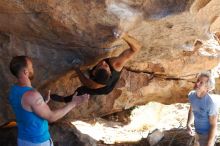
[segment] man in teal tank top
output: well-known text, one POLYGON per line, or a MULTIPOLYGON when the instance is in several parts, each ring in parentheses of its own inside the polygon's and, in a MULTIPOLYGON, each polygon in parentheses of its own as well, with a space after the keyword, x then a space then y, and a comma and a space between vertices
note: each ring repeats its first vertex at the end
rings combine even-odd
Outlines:
MULTIPOLYGON (((86 94, 81 96, 77 96, 73 95, 72 101, 67 104, 63 107, 59 109, 52 111, 44 100, 40 93, 33 88, 31 84, 31 81, 33 78, 34 73, 31 58, 24 56, 16 56, 11 60, 10 65, 10 70, 13 75, 17 78, 17 83, 12 86, 10 90, 9 100, 14 112, 16 116, 16 120, 18 128, 18 146, 54 146, 50 136, 48 125, 48 121, 53 122, 63 117, 64 116, 75 107, 83 102, 87 101, 89 99, 89 95, 86 94)), ((48 97, 51 95, 48 93, 48 97)))

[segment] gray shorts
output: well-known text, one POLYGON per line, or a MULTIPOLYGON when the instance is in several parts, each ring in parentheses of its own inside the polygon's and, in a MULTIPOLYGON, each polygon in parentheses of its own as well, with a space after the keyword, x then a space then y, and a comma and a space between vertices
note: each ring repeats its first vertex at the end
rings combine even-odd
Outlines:
POLYGON ((18 138, 17 140, 18 146, 53 146, 53 142, 52 139, 50 139, 44 142, 40 143, 34 143, 24 140, 22 140, 18 138))
MULTIPOLYGON (((195 141, 194 146, 206 146, 208 141, 208 135, 203 135, 196 133, 195 137, 195 141)), ((213 146, 214 146, 214 145, 213 144, 213 146)))

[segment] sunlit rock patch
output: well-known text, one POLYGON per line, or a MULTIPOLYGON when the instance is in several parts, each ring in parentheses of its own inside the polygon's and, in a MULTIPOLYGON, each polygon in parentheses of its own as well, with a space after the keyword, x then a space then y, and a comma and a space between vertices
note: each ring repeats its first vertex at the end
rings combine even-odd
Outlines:
MULTIPOLYGON (((148 134, 152 132, 156 129, 158 129, 162 131, 167 130, 174 128, 181 128, 185 127, 188 113, 188 109, 189 105, 187 104, 181 104, 165 105, 158 103, 154 102, 150 102, 150 103, 143 106, 139 106, 135 108, 131 111, 130 119, 130 123, 126 125, 122 125, 122 123, 114 121, 107 121, 101 118, 97 118, 95 121, 85 122, 81 121, 77 121, 71 122, 82 135, 87 135, 93 139, 97 141, 102 141, 107 144, 121 143, 130 142, 135 142, 139 141, 143 138, 147 138, 148 134)), ((80 136, 77 134, 79 137, 80 140, 80 136)))

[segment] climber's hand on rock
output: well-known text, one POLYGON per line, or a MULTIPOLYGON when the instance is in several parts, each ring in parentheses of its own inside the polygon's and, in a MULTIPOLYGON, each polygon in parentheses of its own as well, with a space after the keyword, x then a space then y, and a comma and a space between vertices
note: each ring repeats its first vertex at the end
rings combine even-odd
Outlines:
POLYGON ((123 39, 127 39, 125 38, 131 37, 128 33, 128 32, 122 30, 118 28, 119 29, 114 29, 113 32, 114 37, 118 39, 118 38, 123 39))
POLYGON ((119 29, 114 29, 113 32, 114 37, 117 38, 121 38, 121 36, 123 33, 123 31, 119 29))
POLYGON ((74 70, 76 71, 80 70, 80 65, 78 64, 74 64, 73 67, 74 70))
POLYGON ((77 59, 73 59, 72 62, 73 68, 74 70, 78 70, 82 64, 83 64, 81 60, 76 58, 77 59))

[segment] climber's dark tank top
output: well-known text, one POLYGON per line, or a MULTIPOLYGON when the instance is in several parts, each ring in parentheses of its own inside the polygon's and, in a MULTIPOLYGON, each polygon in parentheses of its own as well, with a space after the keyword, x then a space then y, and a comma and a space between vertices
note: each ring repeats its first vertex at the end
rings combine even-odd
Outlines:
MULTIPOLYGON (((109 65, 111 71, 111 75, 109 79, 106 83, 104 87, 96 89, 92 89, 86 86, 82 86, 77 89, 78 95, 81 95, 86 93, 92 95, 96 95, 107 94, 111 92, 114 88, 118 80, 120 79, 121 71, 119 72, 115 70, 112 66, 109 61, 109 58, 103 60, 109 65)), ((92 72, 95 68, 94 66, 92 70, 90 70, 90 79, 92 79, 93 80, 94 78, 92 74, 92 72)), ((94 80, 95 82, 99 83, 99 82, 94 80)), ((102 82, 101 84, 103 84, 102 82)))

